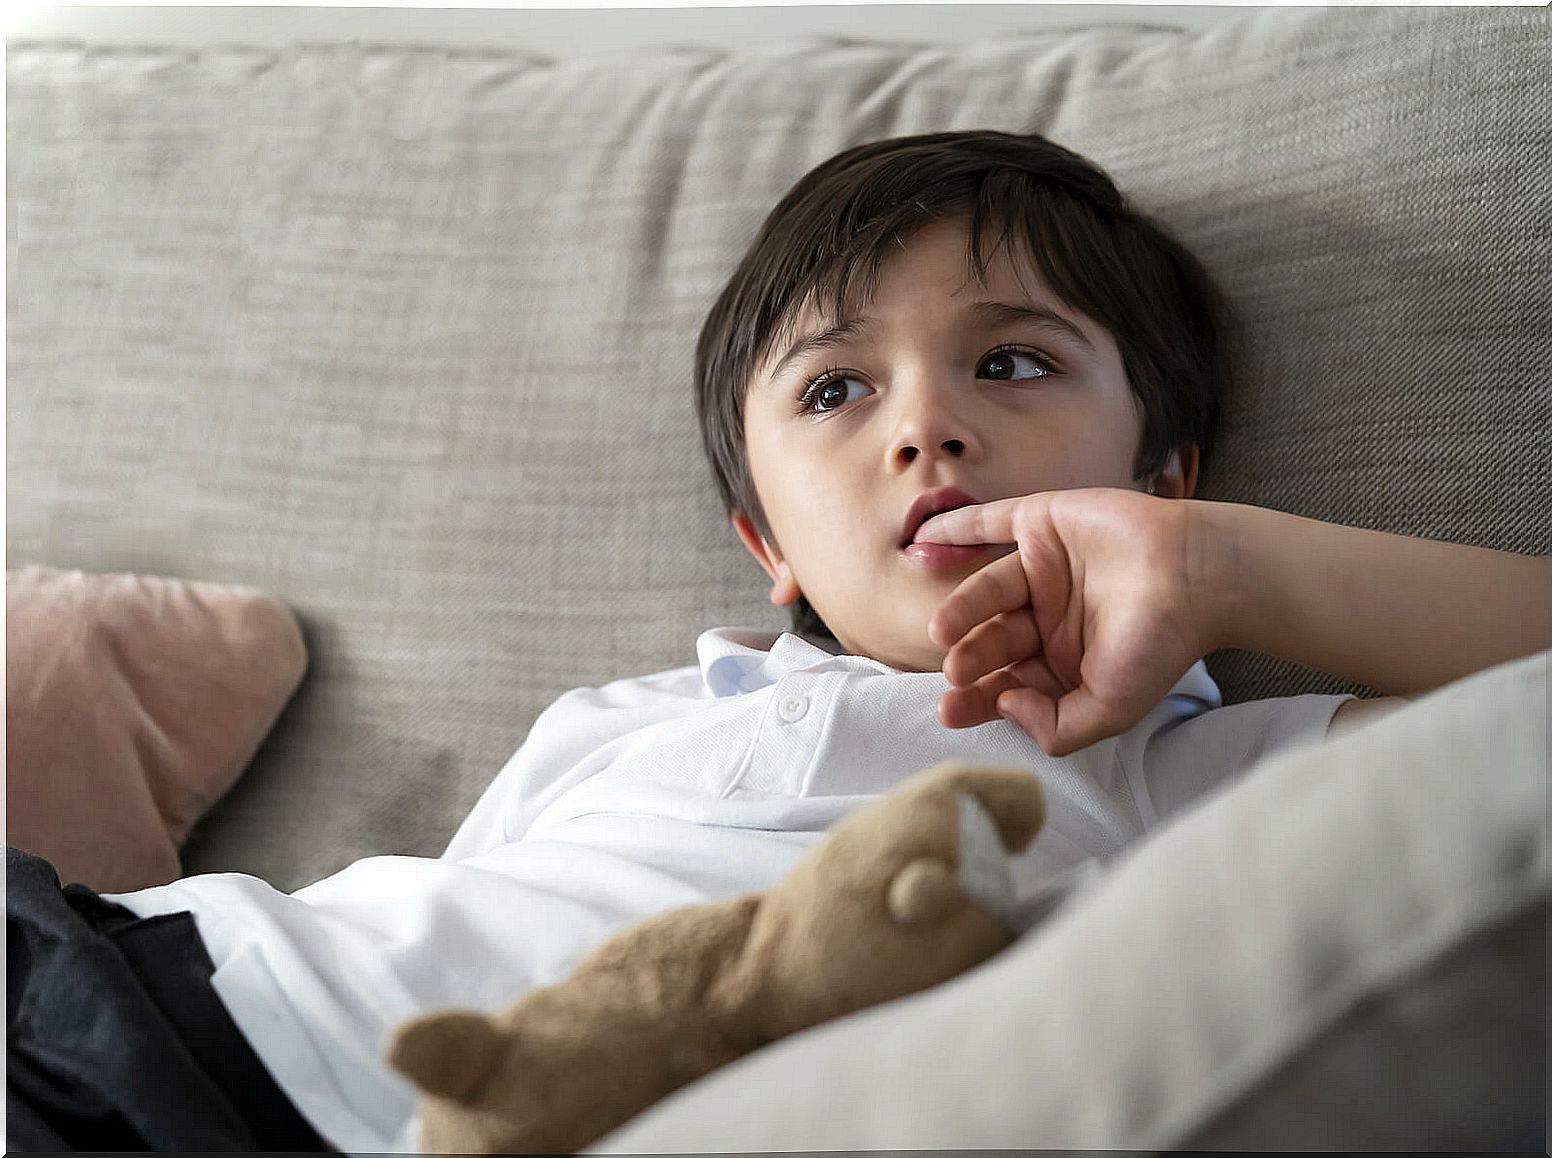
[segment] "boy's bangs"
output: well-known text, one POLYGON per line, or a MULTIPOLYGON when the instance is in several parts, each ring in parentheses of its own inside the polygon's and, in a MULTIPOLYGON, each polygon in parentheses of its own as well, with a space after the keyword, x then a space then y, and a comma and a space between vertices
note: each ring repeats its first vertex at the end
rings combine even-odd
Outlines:
POLYGON ((1100 245, 1072 245, 1072 233, 1088 234, 1088 230, 1074 230, 1074 217, 1086 208, 1068 197, 1040 197, 1043 189, 1031 182, 1017 201, 995 187, 995 173, 972 200, 963 198, 932 207, 918 200, 874 220, 864 231, 832 246, 832 257, 815 265, 800 283, 753 358, 757 365, 797 339, 801 319, 812 313, 818 326, 834 326, 867 310, 878 290, 878 273, 893 251, 904 249, 913 235, 937 220, 967 219, 966 265, 979 287, 986 289, 987 270, 1000 249, 1011 246, 1009 263, 1018 286, 1031 301, 1039 299, 1026 277, 1033 271, 1063 305, 1091 314, 1105 311, 1086 290, 1076 270, 1108 267, 1107 254, 1100 245))
POLYGON ((820 326, 833 326, 862 313, 875 297, 881 266, 893 251, 904 248, 914 234, 936 221, 968 218, 967 266, 980 288, 986 288, 986 270, 1001 248, 1013 241, 1011 264, 1018 283, 1027 296, 1033 297, 1025 272, 1032 269, 1053 287, 1075 281, 1062 270, 1053 270, 1043 256, 1050 247, 1036 242, 1034 238, 1060 237, 1061 231, 1043 220, 1037 233, 1032 233, 1030 217, 988 197, 984 189, 975 203, 946 204, 929 210, 920 200, 878 219, 839 249, 828 261, 816 266, 798 287, 756 356, 759 363, 797 338, 801 318, 813 312, 820 326))

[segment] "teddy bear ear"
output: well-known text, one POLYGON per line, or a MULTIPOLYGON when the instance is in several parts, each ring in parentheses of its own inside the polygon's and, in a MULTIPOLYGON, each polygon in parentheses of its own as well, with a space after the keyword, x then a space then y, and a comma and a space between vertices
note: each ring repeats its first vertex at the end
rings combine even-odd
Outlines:
POLYGON ((1004 849, 1009 853, 1018 854, 1023 852, 1043 826, 1045 818, 1045 798, 1040 783, 1027 769, 986 765, 967 768, 956 781, 956 787, 973 795, 986 810, 995 826, 1004 849))
POLYGON ((918 858, 907 863, 895 876, 888 889, 887 902, 889 912, 898 924, 909 927, 935 922, 949 912, 963 896, 955 872, 940 859, 918 858))
POLYGON ((475 1012, 454 1010, 428 1014, 407 1022, 395 1033, 388 1050, 388 1063, 425 1091, 464 1104, 472 1104, 473 1097, 509 1046, 509 1040, 487 1016, 475 1012))

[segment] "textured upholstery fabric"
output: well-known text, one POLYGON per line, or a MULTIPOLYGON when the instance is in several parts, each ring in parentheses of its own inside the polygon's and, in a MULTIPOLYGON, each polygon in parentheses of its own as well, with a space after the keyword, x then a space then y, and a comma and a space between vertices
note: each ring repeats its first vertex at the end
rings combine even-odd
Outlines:
POLYGON ((681 1090, 589 1148, 600 1153, 1019 1151, 1465 1151, 1538 1148, 1546 1127, 1546 994, 1548 675, 1552 652, 1542 652, 1460 680, 1335 742, 1275 757, 1131 850, 1046 923, 976 970, 930 990, 781 1040, 681 1090))
MULTIPOLYGON (((953 127, 1039 131, 1092 157, 1202 256, 1242 311, 1251 341, 1199 494, 1369 527, 1539 553, 1549 544, 1546 359, 1552 240, 1545 227, 1552 130, 1548 14, 1542 9, 1254 9, 1206 33, 1112 26, 947 48, 835 42, 548 61, 519 54, 352 44, 198 51, 15 42, 8 49, 8 541, 12 562, 197 576, 264 587, 299 611, 314 670, 245 778, 190 840, 187 868, 248 870, 291 889, 374 852, 435 853, 541 709, 564 689, 693 662, 694 632, 711 625, 787 626, 717 505, 695 427, 688 379, 700 319, 770 206, 806 169, 863 140, 953 127)), ((1267 658, 1228 651, 1209 660, 1229 700, 1346 686, 1267 658)))

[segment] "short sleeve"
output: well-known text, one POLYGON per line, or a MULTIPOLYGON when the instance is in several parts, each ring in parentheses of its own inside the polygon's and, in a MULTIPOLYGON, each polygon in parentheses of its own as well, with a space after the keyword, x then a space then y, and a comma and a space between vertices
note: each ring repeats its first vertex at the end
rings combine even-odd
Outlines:
POLYGON ((1167 720, 1154 732, 1117 750, 1146 828, 1151 828, 1173 815, 1182 812, 1219 787, 1236 780, 1262 759, 1301 747, 1323 743, 1336 709, 1353 695, 1304 695, 1250 701, 1212 709, 1184 719, 1167 720))

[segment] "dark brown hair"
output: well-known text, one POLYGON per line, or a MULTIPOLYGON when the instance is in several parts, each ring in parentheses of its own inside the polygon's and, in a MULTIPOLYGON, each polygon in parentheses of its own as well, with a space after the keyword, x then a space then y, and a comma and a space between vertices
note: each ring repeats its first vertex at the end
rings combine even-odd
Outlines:
MULTIPOLYGON (((1107 174, 1094 163, 1038 135, 966 130, 887 139, 849 148, 806 173, 776 205, 708 314, 697 341, 694 372, 696 406, 706 453, 727 514, 743 511, 766 540, 774 541, 749 470, 744 435, 745 395, 758 366, 806 304, 828 301, 831 318, 845 318, 857 301, 852 286, 861 272, 860 301, 871 300, 881 264, 892 248, 935 219, 969 218, 969 265, 984 286, 986 230, 995 229, 996 244, 1012 237, 1063 302, 1105 326, 1116 341, 1131 388, 1144 410, 1144 433, 1133 468, 1138 480, 1160 471, 1172 450, 1195 444, 1204 457, 1210 449, 1229 372, 1232 311, 1200 263, 1157 224, 1130 206, 1107 174)), ((794 633, 835 638, 802 596, 791 608, 794 633)))

